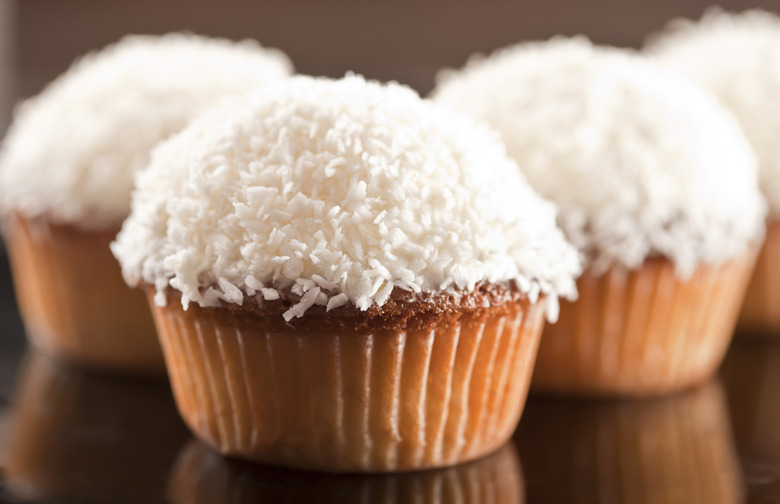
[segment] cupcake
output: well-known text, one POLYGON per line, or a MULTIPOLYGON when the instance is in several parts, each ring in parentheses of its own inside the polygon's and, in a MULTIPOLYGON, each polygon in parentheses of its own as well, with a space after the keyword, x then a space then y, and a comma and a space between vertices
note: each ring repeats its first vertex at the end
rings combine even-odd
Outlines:
POLYGON ((0 217, 10 258, 18 302, 30 340, 42 350, 90 366, 134 372, 163 371, 164 364, 149 310, 141 293, 128 289, 109 247, 129 211, 134 172, 146 165, 152 147, 228 96, 247 93, 290 74, 292 66, 283 54, 248 41, 240 43, 181 34, 159 36, 130 36, 98 52, 83 57, 39 94, 20 105, 0 150, 0 217))
POLYGON ((3 498, 9 493, 24 502, 94 502, 127 503, 164 502, 166 476, 174 464, 178 452, 187 441, 188 431, 176 412, 168 383, 164 381, 123 376, 109 376, 69 365, 33 350, 23 360, 9 414, 3 442, 3 498))
POLYGON ((368 472, 406 470, 444 466, 480 457, 507 441, 521 414, 545 313, 555 316, 558 295, 572 295, 580 258, 555 225, 554 207, 533 193, 496 138, 461 115, 435 106, 404 86, 369 82, 355 75, 340 80, 295 78, 246 100, 203 117, 155 151, 148 169, 139 176, 131 213, 112 247, 129 284, 145 288, 150 300, 179 409, 196 436, 225 454, 292 467, 330 471, 368 472))
POLYGON ((671 396, 624 400, 586 401, 534 396, 514 438, 523 459, 526 479, 537 484, 528 486, 527 502, 591 502, 663 504, 675 503, 696 504, 736 504, 746 502, 743 478, 732 435, 723 387, 717 379, 692 389, 671 396))
POLYGON ((342 475, 304 472, 224 459, 201 443, 192 440, 182 451, 172 472, 168 492, 168 501, 172 504, 208 504, 219 503, 242 504, 317 502, 347 504, 449 504, 455 502, 463 504, 521 504, 525 501, 522 473, 516 447, 510 442, 495 453, 477 461, 443 469, 395 474, 342 475))
POLYGON ((559 323, 545 327, 532 385, 536 389, 568 394, 633 395, 669 392, 703 381, 714 372, 726 351, 764 228, 765 205, 758 188, 755 159, 735 120, 703 90, 626 50, 594 46, 584 38, 556 38, 547 42, 527 43, 500 50, 488 58, 472 60, 463 70, 442 76, 434 95, 437 102, 461 109, 496 129, 531 186, 559 205, 558 223, 585 257, 585 271, 578 281, 579 300, 562 304, 559 323))
POLYGON ((732 15, 712 8, 697 22, 678 20, 671 22, 667 29, 651 38, 646 50, 662 64, 688 77, 712 91, 724 106, 733 113, 741 125, 757 156, 758 162, 760 186, 769 206, 766 238, 738 320, 738 329, 741 333, 757 335, 780 335, 780 143, 776 140, 780 132, 780 101, 776 98, 780 92, 780 16, 757 10, 732 15))

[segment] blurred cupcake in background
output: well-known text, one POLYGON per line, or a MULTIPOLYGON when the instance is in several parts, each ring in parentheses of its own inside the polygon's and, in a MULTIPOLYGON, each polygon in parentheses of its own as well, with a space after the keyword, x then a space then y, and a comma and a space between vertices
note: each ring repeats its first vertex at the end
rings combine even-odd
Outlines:
POLYGON ((434 100, 463 110, 495 128, 532 187, 559 205, 558 221, 568 237, 586 255, 586 273, 578 280, 579 300, 562 304, 559 323, 545 327, 532 385, 536 389, 570 394, 631 395, 668 392, 697 383, 712 375, 725 354, 764 230, 765 204, 759 190, 754 156, 736 121, 704 91, 671 72, 660 69, 631 51, 595 46, 583 38, 558 38, 545 42, 527 43, 500 50, 486 58, 474 59, 462 70, 443 75, 434 93, 434 100))
POLYGON ((172 467, 178 451, 190 435, 176 411, 169 387, 166 381, 102 375, 72 367, 34 350, 24 359, 10 410, 8 430, 4 438, 3 469, 3 485, 15 497, 26 501, 126 503, 164 502, 166 477, 172 467))
POLYGON ((708 88, 736 116, 757 156, 761 189, 769 204, 766 241, 759 257, 738 322, 740 333, 756 335, 780 335, 780 217, 780 95, 780 17, 767 11, 754 10, 732 15, 715 8, 707 11, 700 21, 674 20, 664 31, 651 37, 645 50, 664 65, 675 70, 708 88))
POLYGON ((38 95, 20 104, 0 150, 0 212, 20 309, 29 337, 41 350, 85 364, 114 370, 161 371, 164 364, 149 311, 141 293, 128 290, 108 247, 129 212, 133 175, 147 164, 152 146, 183 128, 191 119, 230 96, 243 94, 290 75, 292 67, 285 55, 248 41, 238 43, 183 34, 161 36, 129 36, 98 52, 82 57, 38 95))
POLYGON ((730 428, 723 386, 716 380, 681 393, 660 398, 594 401, 568 400, 552 397, 535 397, 514 437, 523 460, 528 502, 591 502, 663 504, 738 504, 744 502, 745 490, 730 428))
POLYGON ((296 471, 225 459, 200 442, 192 441, 182 451, 171 474, 168 490, 168 499, 171 504, 252 504, 290 502, 357 504, 521 504, 525 502, 522 472, 515 445, 509 443, 495 453, 476 461, 444 469, 383 475, 334 475, 296 471))
POLYGON ((178 405, 187 423, 200 438, 223 453, 269 463, 326 471, 375 472, 439 467, 475 459, 499 448, 513 433, 524 404, 545 312, 554 317, 559 295, 573 296, 580 265, 577 253, 556 226, 554 208, 528 186, 498 140, 460 113, 439 107, 399 84, 384 85, 351 75, 339 80, 295 77, 246 100, 207 115, 156 149, 134 192, 132 212, 112 246, 129 284, 144 288, 149 295, 178 405))

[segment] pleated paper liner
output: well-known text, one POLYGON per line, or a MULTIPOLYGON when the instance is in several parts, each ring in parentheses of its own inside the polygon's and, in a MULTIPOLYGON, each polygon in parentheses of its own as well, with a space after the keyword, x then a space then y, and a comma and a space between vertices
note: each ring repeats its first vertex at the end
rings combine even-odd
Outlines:
POLYGON ((510 443, 489 456, 469 463, 448 468, 406 473, 359 475, 340 475, 303 472, 225 459, 200 442, 192 441, 182 452, 172 473, 169 485, 169 503, 174 504, 208 504, 215 503, 248 504, 291 502, 311 502, 353 504, 521 504, 525 501, 521 467, 515 447, 510 443))
POLYGON ((737 325, 737 335, 772 337, 780 336, 780 220, 773 220, 768 223, 765 241, 757 260, 755 270, 747 291, 737 325))
POLYGON ((434 327, 418 331, 360 333, 350 330, 305 333, 279 323, 273 331, 250 311, 240 312, 232 318, 224 316, 225 308, 203 308, 191 305, 186 313, 178 300, 170 296, 166 307, 155 307, 149 292, 178 408, 195 435, 224 454, 285 466, 334 472, 371 472, 409 470, 450 465, 483 456, 504 444, 514 430, 523 408, 543 321, 543 303, 514 302, 482 315, 449 315, 434 327))
POLYGON ((124 503, 163 502, 165 497, 165 479, 189 433, 176 411, 167 380, 107 375, 72 367, 39 352, 29 352, 23 361, 9 415, 9 422, 4 436, 3 471, 3 484, 5 491, 24 501, 124 503))
POLYGON ((712 375, 722 360, 732 336, 736 320, 753 267, 756 253, 752 251, 717 267, 701 265, 688 280, 679 280, 671 262, 660 258, 649 259, 637 270, 614 267, 598 277, 586 271, 578 281, 579 298, 575 303, 563 301, 558 323, 545 326, 532 383, 533 390, 567 394, 606 395, 633 395, 666 393, 702 382, 712 375))
POLYGON ((539 483, 527 487, 527 502, 590 502, 622 504, 736 504, 746 502, 744 483, 732 436, 723 388, 717 379, 677 394, 639 399, 593 400, 547 396, 533 397, 515 436, 522 458, 526 481, 539 483))
POLYGON ((44 218, 27 219, 17 215, 8 218, 5 235, 18 303, 27 332, 33 343, 43 351, 86 365, 111 370, 160 373, 164 370, 164 362, 148 306, 142 293, 128 288, 122 279, 120 267, 108 248, 118 229, 99 231, 84 231, 71 226, 48 223, 44 218))

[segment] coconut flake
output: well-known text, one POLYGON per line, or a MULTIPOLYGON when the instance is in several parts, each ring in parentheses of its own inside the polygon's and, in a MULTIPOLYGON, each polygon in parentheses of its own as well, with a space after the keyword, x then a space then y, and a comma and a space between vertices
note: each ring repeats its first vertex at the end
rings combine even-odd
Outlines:
POLYGON ((229 97, 241 95, 288 76, 292 70, 289 60, 279 51, 263 48, 253 41, 235 42, 186 34, 170 34, 162 36, 128 36, 100 51, 83 56, 39 94, 19 105, 0 151, 0 212, 20 212, 29 216, 44 214, 86 228, 116 226, 129 213, 133 174, 147 165, 150 151, 155 144, 180 130, 194 118, 229 97))
POLYGON ((664 31, 651 37, 646 49, 647 53, 657 58, 660 63, 679 72, 711 90, 736 117, 740 123, 758 158, 761 188, 775 217, 780 214, 780 99, 780 16, 765 11, 753 10, 733 15, 716 8, 710 8, 698 23, 680 19, 670 22, 664 31))
POLYGON ((580 271, 579 257, 555 224, 555 207, 530 189, 496 137, 461 114, 420 99, 414 91, 397 84, 382 85, 350 75, 341 81, 298 76, 252 97, 210 113, 155 150, 149 168, 139 175, 130 215, 112 248, 129 283, 145 281, 173 286, 181 292, 182 302, 203 302, 199 293, 208 286, 252 287, 269 300, 282 295, 301 297, 283 316, 287 320, 302 316, 313 304, 324 304, 329 311, 348 302, 362 310, 387 302, 394 286, 419 293, 456 289, 473 290, 478 283, 515 282, 527 295, 575 296, 574 278, 580 271), (219 250, 206 237, 221 235, 219 250), (219 167, 219 180, 210 178, 219 167))
POLYGON ((497 129, 511 155, 534 188, 560 205, 559 222, 571 241, 590 256, 589 268, 597 273, 617 263, 634 269, 650 255, 661 254, 674 262, 677 274, 685 279, 702 263, 718 264, 744 252, 751 242, 761 240, 766 207, 758 188, 756 163, 749 145, 734 119, 707 92, 631 51, 594 46, 586 39, 582 37, 521 44, 500 50, 489 57, 472 59, 463 70, 442 75, 434 94, 434 100, 462 110, 497 129))

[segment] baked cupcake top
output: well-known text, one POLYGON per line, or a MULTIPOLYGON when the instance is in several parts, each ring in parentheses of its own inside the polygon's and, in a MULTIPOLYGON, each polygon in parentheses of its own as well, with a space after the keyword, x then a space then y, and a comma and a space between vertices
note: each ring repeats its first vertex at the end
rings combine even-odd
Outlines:
POLYGON ((780 214, 780 115, 780 17, 764 11, 755 10, 737 14, 730 14, 717 9, 707 10, 701 21, 674 20, 663 32, 651 37, 646 49, 649 54, 656 56, 661 63, 689 77, 713 91, 718 98, 738 119, 758 158, 761 189, 768 200, 771 212, 776 215, 780 214))
POLYGON ((101 50, 82 57, 38 95, 25 101, 17 108, 14 120, 0 149, 0 212, 17 212, 31 217, 40 215, 84 228, 99 228, 119 225, 129 212, 132 173, 148 164, 150 149, 159 141, 182 129, 189 121, 227 96, 249 92, 269 82, 288 76, 292 70, 289 60, 280 51, 265 49, 253 41, 235 42, 186 34, 171 34, 163 36, 129 36, 101 50))
POLYGON ((586 253, 589 268, 597 273, 616 263, 635 269, 651 254, 670 258, 681 278, 690 275, 700 263, 719 263, 743 252, 751 241, 762 237, 765 205, 759 192, 754 156, 738 125, 722 107, 704 91, 671 72, 662 70, 631 51, 594 46, 586 38, 558 38, 545 42, 524 43, 498 51, 486 58, 472 59, 462 70, 441 75, 433 99, 463 110, 497 130, 532 187, 560 205, 559 222, 571 241, 586 253))
POLYGON ((168 288, 179 290, 184 308, 193 300, 202 306, 286 298, 294 300, 284 319, 302 316, 309 307, 322 304, 329 310, 350 303, 360 310, 385 303, 395 289, 419 294, 457 290, 472 291, 480 285, 511 282, 534 303, 540 293, 547 293, 552 317, 556 314, 556 295, 575 296, 574 278, 580 271, 579 257, 555 224, 555 207, 531 190, 496 138, 463 115, 438 107, 400 84, 381 85, 350 74, 341 81, 297 76, 247 99, 212 111, 154 150, 149 167, 138 175, 130 214, 112 247, 129 285, 144 283, 157 287, 156 303, 164 305, 168 288))

